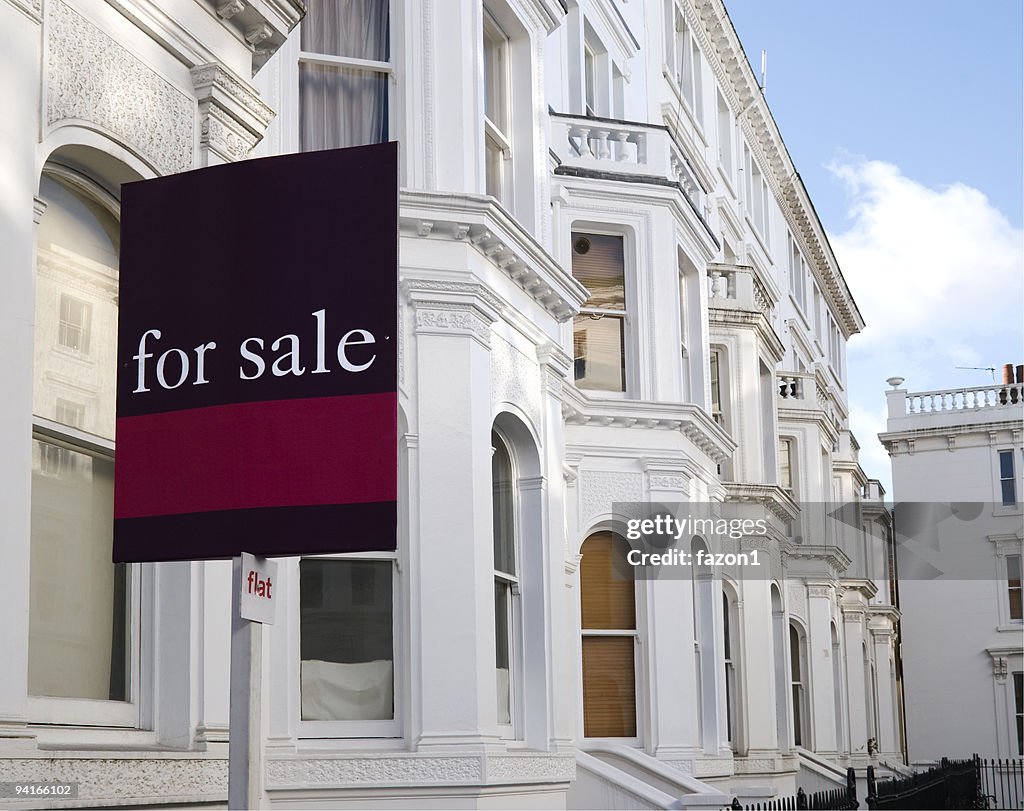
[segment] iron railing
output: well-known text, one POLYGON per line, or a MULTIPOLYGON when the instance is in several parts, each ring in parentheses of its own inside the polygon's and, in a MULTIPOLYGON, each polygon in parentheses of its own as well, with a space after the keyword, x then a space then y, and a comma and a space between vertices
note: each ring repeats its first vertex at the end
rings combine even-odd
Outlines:
POLYGON ((847 784, 845 788, 837 788, 808 794, 800 787, 795 795, 743 806, 736 797, 730 807, 731 811, 814 811, 841 811, 858 808, 855 774, 853 768, 848 768, 846 776, 847 784))

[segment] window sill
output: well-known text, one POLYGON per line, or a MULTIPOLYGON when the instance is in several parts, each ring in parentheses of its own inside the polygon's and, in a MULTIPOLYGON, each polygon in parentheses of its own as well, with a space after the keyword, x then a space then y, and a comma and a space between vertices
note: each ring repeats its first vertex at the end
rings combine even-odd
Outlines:
POLYGON ((1009 624, 1005 624, 997 626, 996 631, 1000 633, 1010 633, 1021 634, 1024 629, 1024 620, 1011 620, 1009 624))
POLYGON ((352 737, 341 738, 335 737, 297 737, 295 741, 295 753, 300 755, 307 752, 339 751, 357 753, 377 752, 388 753, 409 750, 404 737, 385 738, 381 737, 364 737, 360 738, 352 737))
MULTIPOLYGON (((98 727, 64 726, 45 724, 29 724, 25 729, 35 738, 38 749, 53 751, 95 751, 112 752, 165 751, 158 741, 156 733, 152 731, 119 727, 98 727)), ((183 750, 169 748, 165 750, 175 754, 183 750)))

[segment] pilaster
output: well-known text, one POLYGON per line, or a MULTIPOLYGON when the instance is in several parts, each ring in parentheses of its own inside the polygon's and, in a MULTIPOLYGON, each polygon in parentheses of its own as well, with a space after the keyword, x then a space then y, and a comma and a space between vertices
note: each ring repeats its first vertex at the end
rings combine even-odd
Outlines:
POLYGON ((493 562, 491 503, 491 410, 488 398, 477 396, 490 388, 490 330, 497 317, 499 302, 479 284, 457 282, 445 283, 409 280, 404 284, 408 300, 414 309, 418 423, 420 440, 416 462, 418 469, 418 537, 410 575, 420 585, 412 598, 411 612, 419 629, 413 636, 413 687, 418 715, 413 721, 413 738, 418 749, 439 748, 481 749, 498 746, 495 671, 493 562))

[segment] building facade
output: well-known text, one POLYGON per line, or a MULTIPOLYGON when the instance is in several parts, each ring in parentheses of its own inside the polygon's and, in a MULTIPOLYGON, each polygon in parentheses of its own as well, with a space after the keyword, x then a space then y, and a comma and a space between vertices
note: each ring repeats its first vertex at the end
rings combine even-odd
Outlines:
MULTIPOLYGON (((847 418, 845 344, 864 324, 720 0, 342 0, 284 1, 5 0, 0 6, 4 93, 2 233, 8 282, 0 308, 1 349, 11 382, 1 407, 5 574, 0 679, 0 760, 9 779, 78 780, 83 804, 223 802, 226 792, 230 562, 109 565, 119 184, 250 157, 395 140, 401 143, 398 552, 280 560, 279 616, 265 637, 265 805, 276 807, 666 807, 685 794, 689 805, 712 807, 838 785, 846 768, 902 759, 896 601, 889 567, 891 534, 879 487, 862 472, 847 418), (761 575, 716 565, 675 579, 642 579, 626 564, 628 504, 649 501, 725 508, 768 522, 765 536, 738 538, 727 551, 762 554, 761 575), (846 531, 826 521, 828 509, 850 503, 857 513, 846 531)), ((196 199, 195 228, 218 228, 218 215, 196 199)), ((685 537, 688 551, 708 549, 709 537, 685 537)))
POLYGON ((912 763, 935 762, 955 743, 958 754, 1004 759, 1021 757, 1024 704, 1024 621, 1021 602, 1021 559, 1024 516, 1022 480, 1024 411, 1019 365, 1016 383, 1012 366, 1003 384, 929 391, 907 391, 900 377, 889 380, 887 431, 879 436, 891 456, 897 528, 901 528, 901 511, 923 504, 936 508, 937 533, 930 550, 912 546, 914 527, 898 533, 909 537, 899 548, 900 604, 904 613, 902 650, 907 686, 906 702, 908 755, 912 763), (924 561, 935 567, 919 574, 913 570, 924 561))

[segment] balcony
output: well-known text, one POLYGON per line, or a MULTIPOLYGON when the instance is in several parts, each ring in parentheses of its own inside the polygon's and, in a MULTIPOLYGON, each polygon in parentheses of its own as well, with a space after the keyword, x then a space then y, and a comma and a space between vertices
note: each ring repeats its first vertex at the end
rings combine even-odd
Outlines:
POLYGON ((692 208, 707 225, 707 195, 689 162, 664 126, 551 112, 551 146, 561 166, 612 175, 629 176, 677 184, 692 208))
POLYGON ((708 306, 712 308, 738 309, 763 313, 767 318, 776 299, 752 266, 717 263, 710 263, 707 268, 708 284, 708 306))
POLYGON ((778 394, 778 407, 782 409, 823 410, 824 405, 820 401, 819 391, 814 373, 781 372, 777 374, 778 394))

